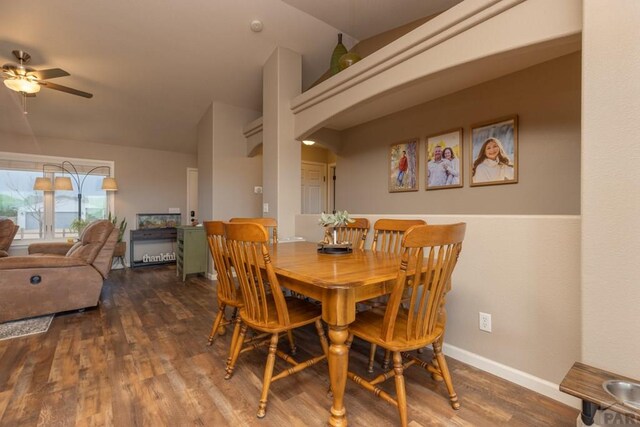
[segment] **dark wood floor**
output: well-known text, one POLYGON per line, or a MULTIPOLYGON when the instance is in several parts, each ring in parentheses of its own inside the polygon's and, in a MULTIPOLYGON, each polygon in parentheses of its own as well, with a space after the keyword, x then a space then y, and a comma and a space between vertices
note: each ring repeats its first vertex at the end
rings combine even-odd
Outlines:
MULTIPOLYGON (((259 421, 256 416, 266 350, 262 349, 241 356, 235 376, 229 382, 223 379, 229 333, 210 347, 205 345, 214 312, 215 302, 212 282, 200 277, 193 277, 183 283, 176 279, 173 267, 113 270, 103 290, 100 306, 96 309, 56 316, 46 334, 4 341, 0 341, 0 426, 7 426, 217 426, 325 426, 330 404, 326 362, 273 384, 266 417, 259 421)), ((462 406, 458 412, 450 409, 444 385, 433 382, 425 372, 416 367, 406 372, 410 426, 495 425, 524 426, 575 426, 576 410, 451 359, 452 374, 462 406)), ((349 382, 345 400, 351 426, 397 425, 396 409, 349 382)), ((313 329, 296 331, 300 357, 306 357, 305 350, 317 354, 321 350, 313 329)), ((367 344, 355 341, 349 367, 365 376, 367 344)), ((393 391, 393 381, 388 381, 383 387, 393 391)))

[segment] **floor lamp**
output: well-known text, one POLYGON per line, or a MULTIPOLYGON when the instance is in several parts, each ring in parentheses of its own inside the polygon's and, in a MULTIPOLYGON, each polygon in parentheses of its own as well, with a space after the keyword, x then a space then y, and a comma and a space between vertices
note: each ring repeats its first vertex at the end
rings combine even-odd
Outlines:
POLYGON ((73 179, 78 190, 78 220, 81 220, 81 213, 82 193, 85 180, 92 172, 106 167, 109 176, 104 176, 101 188, 106 191, 117 191, 118 189, 115 178, 111 177, 111 170, 109 166, 97 166, 84 173, 80 173, 77 169, 75 165, 68 161, 64 161, 60 164, 43 164, 43 177, 36 178, 33 189, 43 191, 72 191, 73 187, 71 179, 73 179), (52 184, 51 179, 45 176, 45 167, 56 168, 63 172, 63 176, 56 177, 52 184), (69 176, 64 176, 65 171, 69 176))

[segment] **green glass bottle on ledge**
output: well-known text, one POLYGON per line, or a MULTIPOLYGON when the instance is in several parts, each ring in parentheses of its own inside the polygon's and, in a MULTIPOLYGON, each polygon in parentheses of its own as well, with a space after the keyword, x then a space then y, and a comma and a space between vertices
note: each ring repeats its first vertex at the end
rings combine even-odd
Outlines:
POLYGON ((346 54, 348 49, 343 45, 342 40, 342 33, 338 33, 338 42, 334 49, 331 57, 330 70, 330 75, 335 75, 340 71, 339 62, 340 57, 346 54))

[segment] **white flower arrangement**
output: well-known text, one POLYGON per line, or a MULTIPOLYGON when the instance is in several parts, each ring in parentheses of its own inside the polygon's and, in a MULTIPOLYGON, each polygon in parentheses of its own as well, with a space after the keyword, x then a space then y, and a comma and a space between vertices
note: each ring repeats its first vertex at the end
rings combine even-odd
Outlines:
POLYGON ((348 212, 346 211, 337 211, 333 214, 322 213, 319 220, 319 224, 325 227, 329 226, 334 227, 338 227, 347 225, 347 224, 355 222, 355 220, 351 219, 348 212))

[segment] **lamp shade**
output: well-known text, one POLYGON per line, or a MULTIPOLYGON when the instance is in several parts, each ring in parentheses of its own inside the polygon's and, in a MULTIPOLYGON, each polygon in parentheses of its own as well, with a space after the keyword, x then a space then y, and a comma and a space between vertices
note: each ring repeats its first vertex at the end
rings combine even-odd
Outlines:
POLYGON ((4 80, 4 83, 8 88, 17 92, 22 92, 31 94, 36 93, 40 91, 40 85, 33 81, 29 80, 25 78, 19 78, 15 79, 8 79, 4 80))
POLYGON ((37 177, 35 181, 33 188, 33 190, 46 191, 52 191, 53 189, 52 183, 50 179, 45 177, 37 177))
POLYGON ((69 191, 73 190, 73 188, 71 180, 69 177, 61 176, 63 177, 56 177, 54 183, 54 189, 57 190, 69 191))
POLYGON ((117 183, 114 177, 105 177, 103 180, 102 185, 102 189, 106 191, 117 191, 118 189, 117 183))

